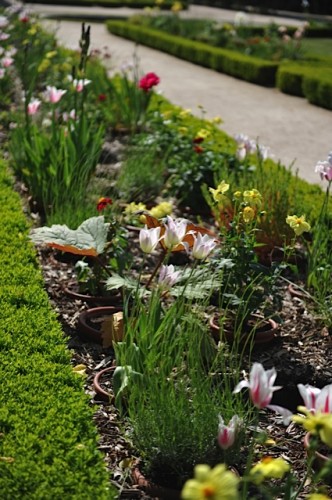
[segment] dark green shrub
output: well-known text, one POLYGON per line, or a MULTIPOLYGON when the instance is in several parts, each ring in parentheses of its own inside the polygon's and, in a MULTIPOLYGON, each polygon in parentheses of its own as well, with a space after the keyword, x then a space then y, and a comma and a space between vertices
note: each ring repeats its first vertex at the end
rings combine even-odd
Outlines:
POLYGON ((28 238, 28 225, 22 210, 19 197, 14 191, 3 161, 0 165, 0 215, 1 219, 0 238, 0 375, 1 381, 0 404, 0 483, 1 499, 6 500, 82 499, 89 500, 95 498, 106 500, 114 498, 114 489, 110 486, 107 472, 97 448, 97 437, 88 398, 83 391, 82 379, 73 373, 70 363, 70 355, 62 332, 44 289, 42 275, 37 265, 35 252, 28 238))
POLYGON ((200 42, 195 42, 176 36, 171 35, 152 29, 135 25, 121 21, 108 21, 107 24, 109 31, 115 34, 172 54, 190 61, 231 75, 251 82, 269 86, 274 84, 278 64, 239 54, 230 50, 216 48, 200 42))
MULTIPOLYGON (((332 109, 332 82, 325 74, 320 77, 319 75, 314 76, 305 76, 303 80, 303 93, 310 103, 315 104, 328 109, 332 109)), ((332 77, 332 70, 331 75, 332 77)))

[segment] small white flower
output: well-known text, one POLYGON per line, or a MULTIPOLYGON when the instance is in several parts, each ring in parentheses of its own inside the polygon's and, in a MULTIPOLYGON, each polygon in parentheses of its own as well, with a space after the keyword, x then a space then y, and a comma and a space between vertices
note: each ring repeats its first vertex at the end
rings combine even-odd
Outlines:
POLYGON ((192 250, 192 254, 193 258, 201 260, 206 259, 214 249, 216 247, 217 243, 215 239, 206 234, 202 236, 202 234, 198 233, 194 237, 194 244, 192 250))
POLYGON ((141 229, 139 236, 139 241, 141 249, 144 253, 148 253, 148 254, 152 253, 155 249, 159 241, 160 237, 160 227, 148 229, 146 225, 145 228, 141 229))
POLYGON ((177 246, 182 243, 187 231, 187 221, 182 219, 174 220, 169 216, 167 216, 167 224, 164 236, 164 243, 166 247, 171 250, 177 246))
POLYGON ((174 266, 175 265, 162 265, 160 271, 158 280, 158 284, 163 287, 170 288, 177 282, 181 273, 181 271, 175 271, 174 266))

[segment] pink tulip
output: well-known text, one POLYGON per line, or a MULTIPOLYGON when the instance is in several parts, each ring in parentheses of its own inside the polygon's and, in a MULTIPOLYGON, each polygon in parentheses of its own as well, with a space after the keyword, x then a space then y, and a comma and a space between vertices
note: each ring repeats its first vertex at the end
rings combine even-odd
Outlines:
POLYGON ((14 63, 14 59, 10 57, 5 57, 1 59, 1 63, 4 68, 6 68, 10 66, 14 63))
POLYGON ((273 386, 277 375, 275 368, 265 371, 261 363, 254 363, 250 372, 249 381, 245 380, 241 381, 235 388, 233 392, 236 393, 240 392, 243 388, 247 387, 249 388, 251 400, 258 409, 267 408, 272 410, 282 415, 284 423, 288 424, 292 415, 292 412, 282 407, 275 405, 270 405, 274 392, 282 388, 281 386, 273 386))
POLYGON ((82 92, 83 88, 90 83, 91 83, 91 80, 83 79, 74 79, 73 82, 72 81, 74 87, 77 92, 82 92))
POLYGON ((41 103, 42 102, 38 99, 33 99, 28 103, 27 108, 28 115, 33 115, 37 113, 40 107, 41 103))
POLYGON ((236 436, 241 420, 237 415, 234 415, 226 426, 223 419, 219 414, 218 438, 218 443, 221 448, 225 450, 231 447, 234 443, 236 436))
POLYGON ((45 93, 44 92, 45 97, 49 102, 54 104, 60 101, 62 97, 67 91, 65 90, 57 89, 56 87, 52 86, 47 86, 45 93))
POLYGON ((332 384, 327 385, 321 389, 316 388, 307 384, 306 385, 298 384, 298 388, 305 405, 308 410, 314 413, 318 411, 324 413, 332 413, 332 384))
POLYGON ((319 173, 322 180, 327 180, 328 182, 332 182, 332 152, 330 152, 328 156, 328 157, 327 161, 320 161, 317 163, 315 168, 315 172, 319 173))
POLYGON ((275 368, 268 370, 264 370, 263 366, 259 363, 254 363, 251 369, 249 381, 245 380, 241 381, 234 389, 234 393, 240 392, 243 388, 248 387, 250 391, 250 396, 253 403, 257 408, 261 409, 268 406, 272 398, 274 391, 281 389, 281 386, 273 386, 277 375, 275 368))

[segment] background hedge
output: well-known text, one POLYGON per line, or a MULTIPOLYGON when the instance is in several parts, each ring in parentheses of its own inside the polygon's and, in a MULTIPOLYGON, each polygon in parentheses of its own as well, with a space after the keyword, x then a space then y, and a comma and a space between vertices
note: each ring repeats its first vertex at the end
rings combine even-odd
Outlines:
POLYGON ((0 304, 0 376, 1 382, 0 403, 0 496, 2 500, 37 500, 92 499, 105 500, 115 497, 101 455, 97 449, 97 434, 92 418, 92 411, 89 407, 89 398, 84 394, 82 378, 73 372, 65 339, 55 314, 51 309, 37 262, 34 249, 28 238, 28 225, 22 210, 19 197, 14 191, 5 164, 0 162, 0 304))
POLYGON ((257 58, 240 54, 234 51, 213 47, 201 42, 196 42, 177 36, 166 34, 157 30, 135 25, 125 21, 108 20, 106 24, 109 31, 116 35, 133 40, 137 42, 171 54, 189 61, 251 82, 266 86, 274 86, 278 63, 274 63, 257 58))

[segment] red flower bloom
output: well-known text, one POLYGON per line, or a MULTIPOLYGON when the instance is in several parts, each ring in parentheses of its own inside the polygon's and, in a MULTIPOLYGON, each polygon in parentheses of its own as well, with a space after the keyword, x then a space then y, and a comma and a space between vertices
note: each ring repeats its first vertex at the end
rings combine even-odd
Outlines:
POLYGON ((97 206, 98 207, 96 207, 99 212, 106 208, 107 205, 112 205, 112 199, 108 197, 101 197, 98 201, 97 206))
POLYGON ((98 101, 103 102, 107 99, 107 96, 104 94, 99 94, 98 99, 98 101))
POLYGON ((151 72, 149 73, 148 73, 140 79, 138 86, 147 93, 153 86, 159 85, 160 79, 155 73, 151 72))
POLYGON ((204 140, 204 138, 199 136, 193 139, 193 141, 194 144, 199 144, 203 142, 204 140))
POLYGON ((196 145, 195 147, 194 145, 194 151, 198 154, 199 154, 203 153, 204 149, 200 146, 196 145))

